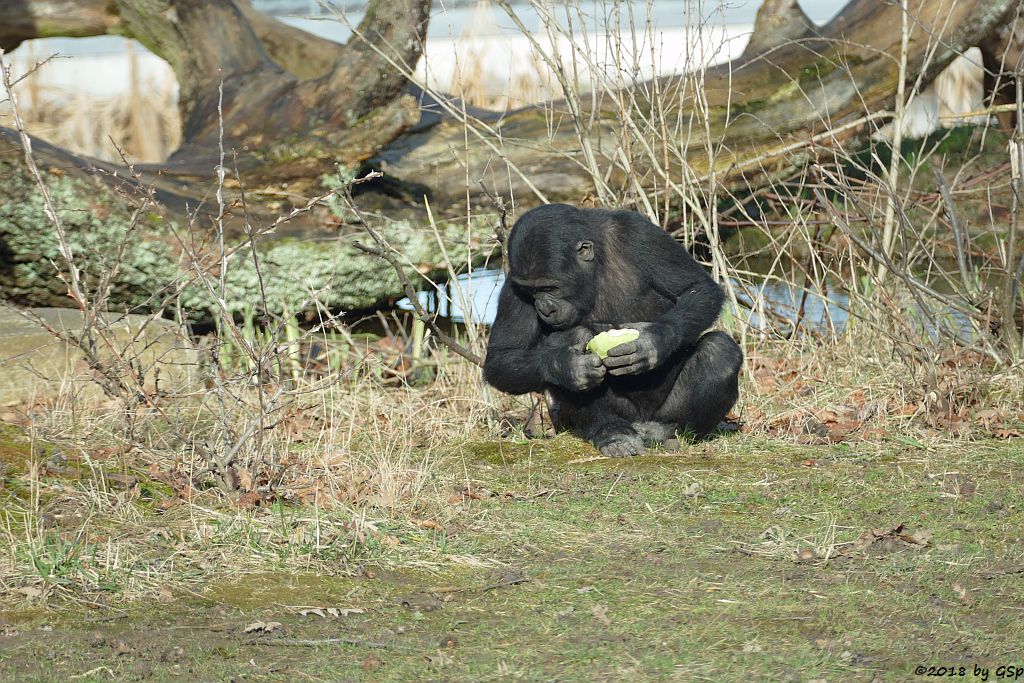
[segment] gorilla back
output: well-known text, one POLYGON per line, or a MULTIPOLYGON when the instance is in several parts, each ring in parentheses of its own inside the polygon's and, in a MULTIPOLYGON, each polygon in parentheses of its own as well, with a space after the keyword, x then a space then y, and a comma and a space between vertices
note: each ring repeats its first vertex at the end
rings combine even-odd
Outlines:
POLYGON ((592 441, 605 455, 622 456, 643 453, 645 442, 659 442, 685 430, 701 436, 715 428, 737 400, 742 353, 735 341, 722 332, 707 332, 720 313, 724 297, 721 289, 676 241, 637 212, 584 209, 554 203, 527 212, 514 224, 507 247, 509 274, 501 291, 484 367, 485 381, 508 394, 549 391, 557 408, 557 423, 592 441), (613 348, 605 359, 587 351, 586 342, 597 333, 620 326, 640 329, 639 339, 613 348))

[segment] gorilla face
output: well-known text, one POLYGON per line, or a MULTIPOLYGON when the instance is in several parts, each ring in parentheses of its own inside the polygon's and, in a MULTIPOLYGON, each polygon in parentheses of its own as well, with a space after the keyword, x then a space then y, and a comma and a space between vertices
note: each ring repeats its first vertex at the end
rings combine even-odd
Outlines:
POLYGON ((571 253, 563 247, 561 253, 555 252, 556 259, 533 259, 524 272, 510 271, 510 277, 525 299, 532 302, 539 319, 552 330, 564 330, 575 326, 593 307, 596 294, 591 272, 595 256, 593 241, 580 239, 572 248, 571 253))
POLYGON ((527 299, 532 299, 534 307, 539 318, 544 324, 554 330, 562 330, 574 326, 581 318, 583 313, 570 301, 569 296, 563 284, 555 280, 517 280, 516 283, 527 299))

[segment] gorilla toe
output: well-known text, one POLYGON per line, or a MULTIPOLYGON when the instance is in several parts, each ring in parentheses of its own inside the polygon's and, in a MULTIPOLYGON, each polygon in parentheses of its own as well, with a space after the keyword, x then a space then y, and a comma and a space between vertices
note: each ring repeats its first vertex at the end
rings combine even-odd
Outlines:
POLYGON ((645 448, 642 439, 638 434, 632 433, 615 433, 595 441, 595 444, 603 455, 610 457, 626 457, 645 453, 645 448))

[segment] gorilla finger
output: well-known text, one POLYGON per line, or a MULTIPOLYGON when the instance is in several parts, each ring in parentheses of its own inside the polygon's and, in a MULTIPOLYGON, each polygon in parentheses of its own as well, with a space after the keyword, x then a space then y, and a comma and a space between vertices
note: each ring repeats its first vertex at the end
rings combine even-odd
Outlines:
POLYGON ((626 366, 611 368, 608 369, 609 374, 616 376, 620 376, 633 374, 637 374, 640 370, 640 366, 636 364, 631 364, 626 366))
POLYGON ((637 349, 637 345, 636 342, 629 342, 615 346, 608 350, 608 357, 617 356, 615 357, 629 355, 635 353, 637 349))
POLYGON ((637 361, 639 357, 635 354, 628 355, 614 357, 610 356, 606 357, 603 362, 604 366, 610 369, 631 365, 637 361))

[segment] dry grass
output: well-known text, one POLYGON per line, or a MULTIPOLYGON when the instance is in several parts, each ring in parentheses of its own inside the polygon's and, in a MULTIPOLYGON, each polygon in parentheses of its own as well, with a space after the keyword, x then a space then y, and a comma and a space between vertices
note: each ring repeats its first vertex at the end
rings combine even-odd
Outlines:
MULTIPOLYGON (((177 104, 177 91, 173 84, 165 80, 143 83, 139 75, 138 55, 130 41, 127 58, 129 62, 128 88, 112 98, 99 98, 81 91, 69 93, 41 85, 37 76, 28 77, 19 87, 20 107, 26 130, 31 134, 74 153, 110 162, 121 163, 120 148, 128 159, 139 162, 161 162, 180 145, 181 137, 181 122, 177 104)), ((30 71, 38 58, 49 57, 29 51, 18 70, 30 71)), ((0 106, 0 125, 12 127, 5 101, 0 106)))
POLYGON ((326 386, 304 383, 294 389, 297 398, 263 444, 263 450, 237 462, 238 490, 227 495, 210 474, 205 457, 180 439, 182 422, 192 425, 191 437, 202 438, 204 423, 220 419, 194 400, 184 399, 157 412, 130 415, 110 400, 90 405, 63 396, 4 412, 3 419, 19 426, 17 432, 5 432, 0 454, 8 484, 0 492, 5 501, 0 526, 6 551, 0 554, 0 584, 9 590, 37 586, 70 596, 87 596, 114 584, 128 597, 148 594, 223 566, 242 573, 272 566, 348 574, 360 563, 397 545, 389 528, 415 529, 419 511, 436 508, 466 484, 461 480, 459 444, 485 435, 492 408, 469 364, 446 360, 435 383, 423 388, 381 386, 369 371, 326 386))
MULTIPOLYGON (((466 460, 469 445, 522 442, 529 402, 493 394, 484 387, 475 367, 436 348, 430 358, 439 372, 434 382, 421 387, 383 382, 370 364, 328 385, 311 378, 288 390, 296 397, 257 451, 248 451, 235 463, 239 489, 228 493, 211 474, 205 456, 180 439, 183 432, 198 440, 210 432, 202 425, 220 420, 210 405, 184 399, 157 412, 129 414, 112 400, 89 405, 63 397, 5 412, 3 420, 16 423, 29 440, 7 434, 0 449, 7 470, 0 529, 6 551, 0 554, 0 582, 8 596, 44 592, 90 602, 111 589, 130 599, 216 579, 227 568, 236 575, 274 568, 348 574, 369 561, 399 566, 435 564, 438 539, 431 531, 446 527, 457 503, 477 489, 466 460)), ((1024 372, 998 367, 987 357, 963 352, 907 365, 895 345, 878 344, 871 331, 853 327, 845 337, 825 346, 810 340, 751 343, 737 412, 744 434, 709 447, 733 450, 766 440, 778 446, 840 444, 877 451, 886 440, 927 448, 956 441, 1024 435, 1024 372)), ((811 540, 785 541, 775 538, 757 551, 786 552, 811 540)), ((592 448, 561 437, 546 449, 571 447, 592 460, 592 448)), ((479 564, 487 558, 462 555, 444 561, 479 564)), ((827 539, 812 539, 814 547, 825 547, 827 539)), ((256 404, 258 388, 248 396, 256 404)))

